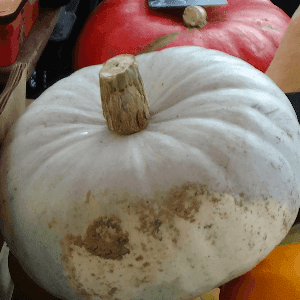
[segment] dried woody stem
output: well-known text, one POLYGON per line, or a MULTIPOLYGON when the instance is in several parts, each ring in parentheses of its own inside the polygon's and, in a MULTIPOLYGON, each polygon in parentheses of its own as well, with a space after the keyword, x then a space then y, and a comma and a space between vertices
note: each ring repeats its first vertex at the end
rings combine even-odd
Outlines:
POLYGON ((142 79, 138 69, 138 64, 134 56, 125 54, 114 57, 110 59, 104 64, 99 73, 100 81, 101 100, 102 104, 103 114, 107 122, 109 129, 114 131, 119 134, 124 135, 132 134, 140 131, 146 128, 150 117, 148 100, 145 93, 142 79))

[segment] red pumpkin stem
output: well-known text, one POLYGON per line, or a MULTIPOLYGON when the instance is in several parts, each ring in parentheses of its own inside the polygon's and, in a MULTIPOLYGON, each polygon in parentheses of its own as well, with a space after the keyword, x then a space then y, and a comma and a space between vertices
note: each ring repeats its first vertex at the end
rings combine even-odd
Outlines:
POLYGON ((200 28, 204 27, 207 23, 206 18, 207 18, 207 14, 205 10, 205 9, 200 6, 189 6, 185 8, 183 16, 184 23, 189 27, 195 27, 200 28))

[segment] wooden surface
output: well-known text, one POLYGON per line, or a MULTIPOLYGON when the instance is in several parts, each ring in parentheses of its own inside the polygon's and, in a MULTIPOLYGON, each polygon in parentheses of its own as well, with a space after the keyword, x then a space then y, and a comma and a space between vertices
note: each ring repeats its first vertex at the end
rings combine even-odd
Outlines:
POLYGON ((16 62, 10 66, 4 67, 0 67, 0 84, 5 84, 14 65, 18 62, 23 62, 28 64, 27 79, 29 79, 34 69, 36 64, 42 53, 49 39, 57 21, 60 12, 60 8, 57 9, 41 8, 39 17, 37 21, 34 25, 29 35, 26 39, 21 47, 18 57, 16 62))
POLYGON ((201 297, 194 299, 197 300, 219 300, 220 289, 218 288, 215 289, 210 292, 206 294, 201 297))
MULTIPOLYGON (((60 8, 56 9, 44 9, 40 9, 38 21, 34 25, 29 35, 24 42, 21 48, 16 62, 10 66, 6 67, 0 67, 0 85, 5 85, 9 77, 10 73, 17 62, 21 62, 28 63, 27 80, 28 80, 32 73, 38 60, 42 53, 49 39, 57 21, 60 12, 60 8)), ((1 232, 0 235, 0 252, 4 242, 1 232)), ((31 100, 26 100, 26 107, 33 101, 31 100)))
POLYGON ((25 106, 26 109, 34 100, 28 99, 26 99, 25 106))
POLYGON ((280 244, 280 245, 293 244, 297 243, 298 245, 300 242, 300 224, 296 224, 298 225, 294 225, 290 230, 288 234, 280 244))
POLYGON ((285 93, 289 93, 300 92, 300 74, 299 70, 300 62, 300 4, 297 10, 296 10, 288 27, 280 43, 279 47, 276 52, 274 57, 265 74, 271 78, 281 90, 285 93))

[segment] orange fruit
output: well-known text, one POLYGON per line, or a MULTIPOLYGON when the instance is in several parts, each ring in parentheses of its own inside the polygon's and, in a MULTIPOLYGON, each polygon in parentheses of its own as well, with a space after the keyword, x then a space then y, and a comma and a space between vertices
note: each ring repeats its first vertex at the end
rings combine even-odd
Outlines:
POLYGON ((220 300, 282 300, 286 299, 293 300, 300 300, 300 244, 291 244, 289 245, 282 245, 275 248, 268 256, 249 272, 227 283, 221 287, 220 300))

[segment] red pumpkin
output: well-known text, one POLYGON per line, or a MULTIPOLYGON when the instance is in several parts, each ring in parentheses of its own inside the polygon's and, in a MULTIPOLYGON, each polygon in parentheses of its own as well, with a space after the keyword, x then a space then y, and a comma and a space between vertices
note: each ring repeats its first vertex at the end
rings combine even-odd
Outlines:
POLYGON ((136 55, 146 52, 178 46, 200 46, 206 48, 218 50, 243 59, 264 73, 272 60, 290 21, 289 17, 269 0, 229 0, 226 6, 206 7, 207 17, 207 24, 201 28, 188 28, 183 21, 183 9, 154 10, 149 7, 147 0, 106 0, 99 5, 89 17, 78 39, 73 56, 73 66, 75 70, 91 65, 100 64, 117 55, 126 53, 136 55))

